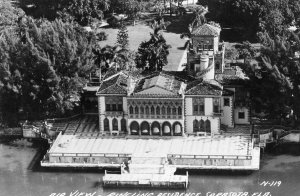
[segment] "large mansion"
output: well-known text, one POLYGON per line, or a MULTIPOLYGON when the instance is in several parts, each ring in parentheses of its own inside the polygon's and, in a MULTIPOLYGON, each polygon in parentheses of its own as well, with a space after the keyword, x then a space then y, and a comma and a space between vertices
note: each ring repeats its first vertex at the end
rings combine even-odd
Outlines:
POLYGON ((107 72, 99 86, 89 86, 85 88, 85 113, 99 114, 99 131, 103 134, 123 134, 143 136, 151 135, 164 136, 180 136, 192 134, 198 135, 219 134, 224 130, 223 127, 233 127, 238 124, 250 124, 248 99, 249 95, 242 85, 244 80, 247 79, 238 67, 226 65, 224 57, 225 48, 225 44, 220 42, 220 33, 221 29, 210 24, 205 24, 191 31, 191 38, 187 50, 187 63, 184 71, 165 71, 146 73, 139 73, 132 71, 121 71, 111 70, 107 72))

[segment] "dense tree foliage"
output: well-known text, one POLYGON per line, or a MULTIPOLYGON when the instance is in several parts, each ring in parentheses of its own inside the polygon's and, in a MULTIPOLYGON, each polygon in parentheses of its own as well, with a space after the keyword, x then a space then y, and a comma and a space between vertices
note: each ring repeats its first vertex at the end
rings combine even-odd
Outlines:
POLYGON ((13 29, 15 28, 18 21, 25 13, 24 14, 23 10, 19 9, 13 7, 10 0, 0 0, 0 33, 4 30, 13 29))
POLYGON ((57 0, 53 1, 35 0, 20 0, 20 5, 22 9, 26 12, 26 14, 30 15, 36 18, 46 18, 50 20, 54 20, 60 16, 66 19, 74 19, 82 25, 90 24, 93 19, 103 19, 103 13, 109 9, 110 4, 110 0, 57 0))
POLYGON ((208 5, 209 9, 208 18, 209 18, 222 24, 222 26, 230 27, 232 28, 241 30, 244 39, 255 40, 257 33, 267 31, 274 38, 275 34, 282 33, 284 29, 294 21, 295 21, 295 24, 299 25, 300 7, 300 2, 297 0, 205 0, 200 2, 203 5, 208 5))
POLYGON ((269 117, 274 118, 279 118, 283 119, 287 117, 293 117, 294 120, 299 120, 300 112, 299 104, 300 106, 300 64, 299 57, 294 53, 300 50, 300 46, 299 35, 292 33, 285 37, 278 36, 274 39, 268 37, 268 44, 264 45, 261 51, 261 54, 258 59, 258 64, 246 64, 244 68, 251 80, 250 87, 251 85, 253 103, 256 111, 263 112, 269 117))
POLYGON ((29 118, 34 119, 43 118, 50 115, 62 115, 73 109, 80 98, 80 93, 81 89, 86 82, 85 79, 93 68, 94 64, 92 50, 96 41, 95 35, 85 33, 80 27, 73 23, 65 23, 60 20, 56 20, 52 22, 45 20, 36 20, 25 17, 19 23, 15 33, 5 31, 0 41, 0 90, 4 98, 2 103, 5 114, 4 116, 8 118, 20 111, 25 112, 29 118))

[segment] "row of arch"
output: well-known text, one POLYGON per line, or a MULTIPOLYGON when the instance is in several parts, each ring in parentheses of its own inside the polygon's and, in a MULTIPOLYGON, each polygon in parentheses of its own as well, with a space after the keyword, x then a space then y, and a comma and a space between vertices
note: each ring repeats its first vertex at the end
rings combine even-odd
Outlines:
POLYGON ((207 119, 205 122, 202 118, 199 122, 196 118, 193 122, 193 132, 204 132, 211 133, 211 124, 210 120, 207 119))
POLYGON ((136 121, 134 121, 130 123, 130 131, 131 135, 159 135, 172 136, 170 135, 181 136, 182 134, 182 126, 180 122, 174 122, 171 126, 171 123, 169 122, 163 122, 161 125, 159 122, 155 121, 150 124, 146 121, 144 121, 140 124, 136 121))
POLYGON ((176 107, 176 106, 169 107, 171 106, 164 107, 166 106, 150 106, 152 107, 145 105, 147 106, 129 106, 129 114, 138 114, 155 115, 182 115, 182 107, 180 106, 176 107))
MULTIPOLYGON (((114 118, 112 120, 112 129, 114 131, 118 131, 119 129, 119 123, 118 119, 114 118)), ((111 130, 110 127, 110 122, 108 118, 106 118, 103 120, 104 126, 104 131, 109 131, 111 130)), ((127 127, 126 123, 127 125, 126 119, 122 118, 120 121, 121 127, 121 131, 127 132, 127 127)))

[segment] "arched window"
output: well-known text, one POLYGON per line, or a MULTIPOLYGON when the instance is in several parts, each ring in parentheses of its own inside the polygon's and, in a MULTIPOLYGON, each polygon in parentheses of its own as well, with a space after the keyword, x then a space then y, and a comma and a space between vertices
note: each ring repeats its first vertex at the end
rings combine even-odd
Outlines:
POLYGON ((144 107, 142 105, 140 108, 140 113, 143 114, 144 114, 144 107))
POLYGON ((154 115, 155 113, 155 111, 154 106, 151 106, 151 115, 154 115))
POLYGON ((109 120, 106 118, 105 117, 103 124, 104 122, 104 131, 109 131, 109 120))
POLYGON ((147 107, 146 105, 145 110, 146 115, 149 115, 150 113, 148 105, 147 107))
POLYGON ((201 133, 202 132, 205 132, 205 123, 203 119, 201 119, 199 124, 200 128, 201 133))
POLYGON ((177 114, 177 110, 176 107, 173 107, 172 111, 172 115, 176 115, 177 114))
POLYGON ((199 132, 200 131, 199 128, 199 124, 198 120, 195 119, 193 122, 193 132, 199 132))
POLYGON ((165 108, 166 107, 162 106, 162 115, 165 115, 166 113, 165 108))
POLYGON ((129 108, 129 113, 132 114, 133 114, 133 107, 131 105, 129 108))
POLYGON ((171 115, 171 107, 169 105, 167 108, 167 115, 171 115))
POLYGON ((205 130, 207 133, 211 133, 211 122, 207 119, 205 122, 205 130))
POLYGON ((139 109, 137 105, 135 108, 135 114, 139 114, 139 109))
POLYGON ((122 118, 124 119, 121 119, 121 130, 125 132, 127 132, 126 119, 122 118))
POLYGON ((178 115, 182 115, 182 109, 179 105, 178 110, 178 115))
POLYGON ((217 61, 215 64, 215 68, 216 70, 220 70, 220 62, 217 61))
POLYGON ((118 130, 118 121, 115 117, 112 121, 113 130, 118 130))
POLYGON ((156 108, 156 115, 160 115, 160 107, 158 105, 156 108))

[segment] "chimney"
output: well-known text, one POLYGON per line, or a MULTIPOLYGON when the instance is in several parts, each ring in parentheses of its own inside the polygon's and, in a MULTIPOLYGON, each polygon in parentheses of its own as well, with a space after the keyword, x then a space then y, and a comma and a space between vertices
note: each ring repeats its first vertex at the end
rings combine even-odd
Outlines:
POLYGON ((129 75, 127 79, 127 94, 128 96, 132 94, 134 90, 135 85, 135 81, 133 79, 131 75, 129 75))

